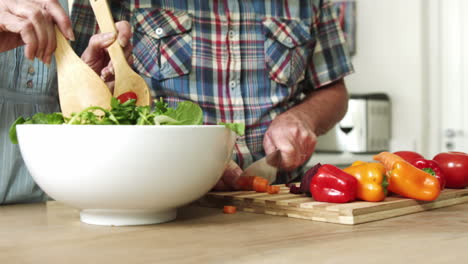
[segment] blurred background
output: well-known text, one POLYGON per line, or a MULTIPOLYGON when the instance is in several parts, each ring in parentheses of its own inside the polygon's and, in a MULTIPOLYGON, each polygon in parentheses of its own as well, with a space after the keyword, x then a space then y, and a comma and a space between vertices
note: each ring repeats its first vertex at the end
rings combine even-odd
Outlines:
POLYGON ((316 153, 308 164, 312 165, 317 162, 346 165, 358 159, 370 161, 374 152, 387 149, 391 151, 408 150, 416 151, 429 158, 442 151, 459 151, 468 152, 468 102, 468 62, 468 15, 468 1, 464 0, 356 0, 354 1, 334 1, 345 31, 356 72, 346 78, 347 88, 355 98, 350 100, 350 108, 344 120, 325 136, 320 137, 316 153), (382 95, 388 96, 387 100, 382 95))

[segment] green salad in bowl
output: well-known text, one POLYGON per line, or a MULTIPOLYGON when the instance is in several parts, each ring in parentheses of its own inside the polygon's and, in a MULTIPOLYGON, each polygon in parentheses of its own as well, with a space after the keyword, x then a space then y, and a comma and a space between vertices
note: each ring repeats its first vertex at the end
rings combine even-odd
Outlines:
MULTIPOLYGON (((176 108, 172 108, 162 99, 154 100, 154 107, 146 106, 136 106, 136 99, 130 99, 123 102, 116 98, 111 98, 111 110, 95 106, 88 107, 78 113, 74 113, 70 118, 65 117, 60 113, 54 113, 48 114, 42 113, 38 113, 30 117, 19 117, 11 126, 9 132, 10 139, 14 144, 18 144, 16 126, 22 124, 45 124, 94 125, 202 125, 203 121, 203 112, 199 105, 189 101, 183 101, 178 104, 176 108)), ((243 135, 245 130, 245 125, 240 123, 223 123, 221 122, 217 125, 223 125, 230 129, 239 135, 243 135)))

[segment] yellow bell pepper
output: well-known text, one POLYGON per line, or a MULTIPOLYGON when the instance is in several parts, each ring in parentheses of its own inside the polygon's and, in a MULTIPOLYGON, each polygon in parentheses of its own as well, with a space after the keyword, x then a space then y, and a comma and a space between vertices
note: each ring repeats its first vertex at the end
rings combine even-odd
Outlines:
POLYGON ((358 180, 357 197, 362 200, 372 202, 378 202, 384 200, 387 194, 387 188, 388 184, 386 176, 386 172, 384 166, 379 163, 369 163, 361 161, 356 161, 349 167, 344 169, 345 172, 353 176, 358 180))

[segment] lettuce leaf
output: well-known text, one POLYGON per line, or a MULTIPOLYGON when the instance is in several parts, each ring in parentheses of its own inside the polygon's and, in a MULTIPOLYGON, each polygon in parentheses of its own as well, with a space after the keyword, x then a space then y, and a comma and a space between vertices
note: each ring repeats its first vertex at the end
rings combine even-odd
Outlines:
POLYGON ((230 129, 234 132, 240 136, 243 136, 245 133, 245 124, 239 123, 227 123, 219 122, 218 125, 223 125, 230 129))
POLYGON ((14 123, 10 126, 9 131, 9 135, 10 141, 14 144, 18 144, 18 142, 16 126, 22 124, 61 124, 65 123, 63 115, 60 113, 53 113, 49 114, 41 113, 36 113, 30 118, 25 118, 21 116, 16 119, 14 123))

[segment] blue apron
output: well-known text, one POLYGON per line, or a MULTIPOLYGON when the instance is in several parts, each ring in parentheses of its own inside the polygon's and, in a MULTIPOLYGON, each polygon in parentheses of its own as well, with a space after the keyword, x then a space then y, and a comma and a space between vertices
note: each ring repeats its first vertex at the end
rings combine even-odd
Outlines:
MULTIPOLYGON (((50 66, 46 66, 36 59, 35 61, 29 61, 24 55, 24 49, 21 47, 10 51, 0 53, 0 204, 20 203, 31 202, 38 202, 47 200, 45 193, 37 186, 27 169, 21 156, 18 145, 14 145, 10 142, 8 130, 11 124, 20 116, 28 117, 38 112, 50 113, 59 111, 56 70, 55 62, 52 62, 50 66)), ((62 6, 67 7, 66 0, 61 1, 62 6)))

